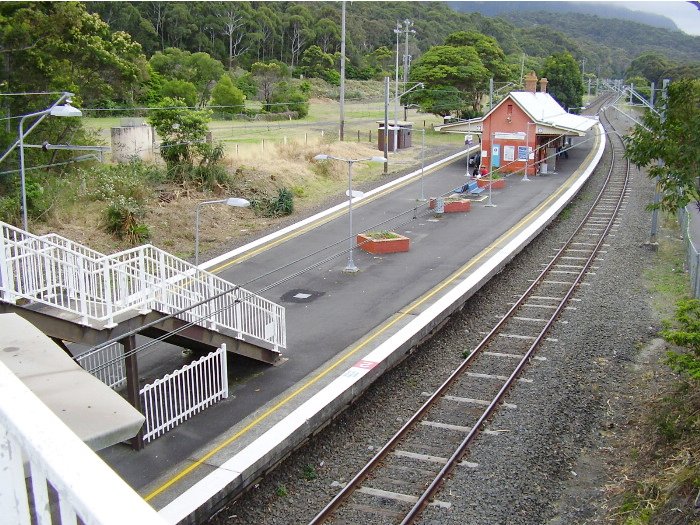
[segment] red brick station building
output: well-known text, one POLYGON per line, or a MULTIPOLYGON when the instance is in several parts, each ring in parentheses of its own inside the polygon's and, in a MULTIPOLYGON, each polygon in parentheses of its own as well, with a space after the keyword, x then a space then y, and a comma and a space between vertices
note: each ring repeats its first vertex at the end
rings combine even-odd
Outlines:
POLYGON ((490 172, 496 169, 504 173, 527 172, 528 176, 555 171, 557 153, 560 149, 565 150, 572 142, 574 137, 583 137, 588 130, 598 122, 597 117, 586 117, 567 113, 546 90, 548 81, 545 77, 539 80, 540 92, 536 90, 537 78, 534 72, 530 72, 525 78, 525 90, 511 92, 505 98, 482 117, 435 127, 437 131, 481 136, 481 164, 490 172))

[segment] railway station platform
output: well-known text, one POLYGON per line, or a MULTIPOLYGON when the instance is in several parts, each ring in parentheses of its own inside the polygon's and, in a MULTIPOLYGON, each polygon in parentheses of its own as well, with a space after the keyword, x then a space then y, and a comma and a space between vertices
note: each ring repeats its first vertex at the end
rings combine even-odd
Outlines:
POLYGON ((353 258, 360 271, 344 273, 348 254, 348 203, 343 203, 203 264, 203 268, 286 306, 287 350, 282 364, 272 367, 235 359, 229 371, 235 377, 228 398, 137 451, 118 444, 100 452, 100 456, 171 523, 200 523, 230 495, 250 486, 356 398, 385 371, 399 362, 462 306, 464 302, 523 249, 570 202, 600 162, 606 140, 601 126, 596 126, 569 151, 569 158, 557 161, 557 172, 524 180, 515 176, 507 177, 505 189, 474 195, 469 212, 436 215, 421 198, 447 195, 465 183, 467 149, 407 175, 353 199, 353 232, 390 230, 410 238, 410 251, 379 256, 354 249, 353 258))

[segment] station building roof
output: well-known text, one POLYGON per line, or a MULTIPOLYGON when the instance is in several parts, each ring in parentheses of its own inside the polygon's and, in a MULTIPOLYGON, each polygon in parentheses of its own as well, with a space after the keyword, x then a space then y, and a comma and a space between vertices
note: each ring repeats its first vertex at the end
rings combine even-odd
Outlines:
POLYGON ((483 123, 502 105, 510 100, 517 104, 533 123, 546 130, 546 133, 552 133, 568 135, 582 135, 598 122, 597 118, 571 114, 565 111, 549 93, 525 91, 513 91, 494 107, 485 116, 460 122, 436 126, 436 130, 441 132, 464 133, 481 133, 483 123))

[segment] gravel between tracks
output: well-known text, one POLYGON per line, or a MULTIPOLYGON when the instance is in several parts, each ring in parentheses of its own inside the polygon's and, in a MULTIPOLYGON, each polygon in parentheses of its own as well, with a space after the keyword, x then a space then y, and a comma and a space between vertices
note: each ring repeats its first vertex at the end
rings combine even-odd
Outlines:
MULTIPOLYGON (((537 524, 600 523, 604 521, 606 466, 615 459, 610 439, 617 425, 624 424, 634 361, 639 358, 638 345, 652 338, 660 324, 648 304, 642 274, 653 262, 652 252, 642 244, 648 239, 650 218, 644 206, 651 201, 653 188, 648 178, 635 170, 627 202, 597 270, 577 294, 576 310, 568 310, 549 336, 559 340, 546 345, 537 353, 547 361, 534 361, 524 373, 533 383, 516 385, 505 401, 517 404, 517 410, 499 410, 487 427, 502 432, 498 435, 481 435, 466 459, 480 464, 476 469, 459 468, 438 498, 453 503, 449 510, 428 509, 420 522, 434 524, 537 524)), ((478 333, 491 327, 506 310, 515 290, 521 292, 580 221, 601 186, 609 160, 598 170, 566 212, 465 305, 433 338, 369 389, 367 393, 259 484, 213 517, 210 524, 306 524, 337 492, 336 482, 345 483, 356 473, 424 401, 421 392, 433 390, 461 362, 463 350, 473 348, 482 337, 478 333)), ((627 124, 611 115, 618 130, 627 124)))

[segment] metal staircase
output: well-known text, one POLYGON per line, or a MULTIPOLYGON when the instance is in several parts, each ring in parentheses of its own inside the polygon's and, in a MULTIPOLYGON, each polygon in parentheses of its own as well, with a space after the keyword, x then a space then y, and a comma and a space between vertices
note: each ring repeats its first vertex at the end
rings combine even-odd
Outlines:
POLYGON ((286 345, 285 309, 281 306, 218 277, 151 245, 146 245, 109 255, 105 255, 55 234, 36 236, 0 221, 0 307, 5 311, 15 311, 42 327, 51 321, 52 328, 43 331, 56 339, 93 344, 116 337, 139 325, 163 318, 159 333, 166 333, 169 328, 191 323, 192 329, 180 332, 178 342, 187 347, 187 341, 206 346, 217 346, 231 338, 236 344, 227 345, 231 351, 266 362, 275 362, 286 345))

